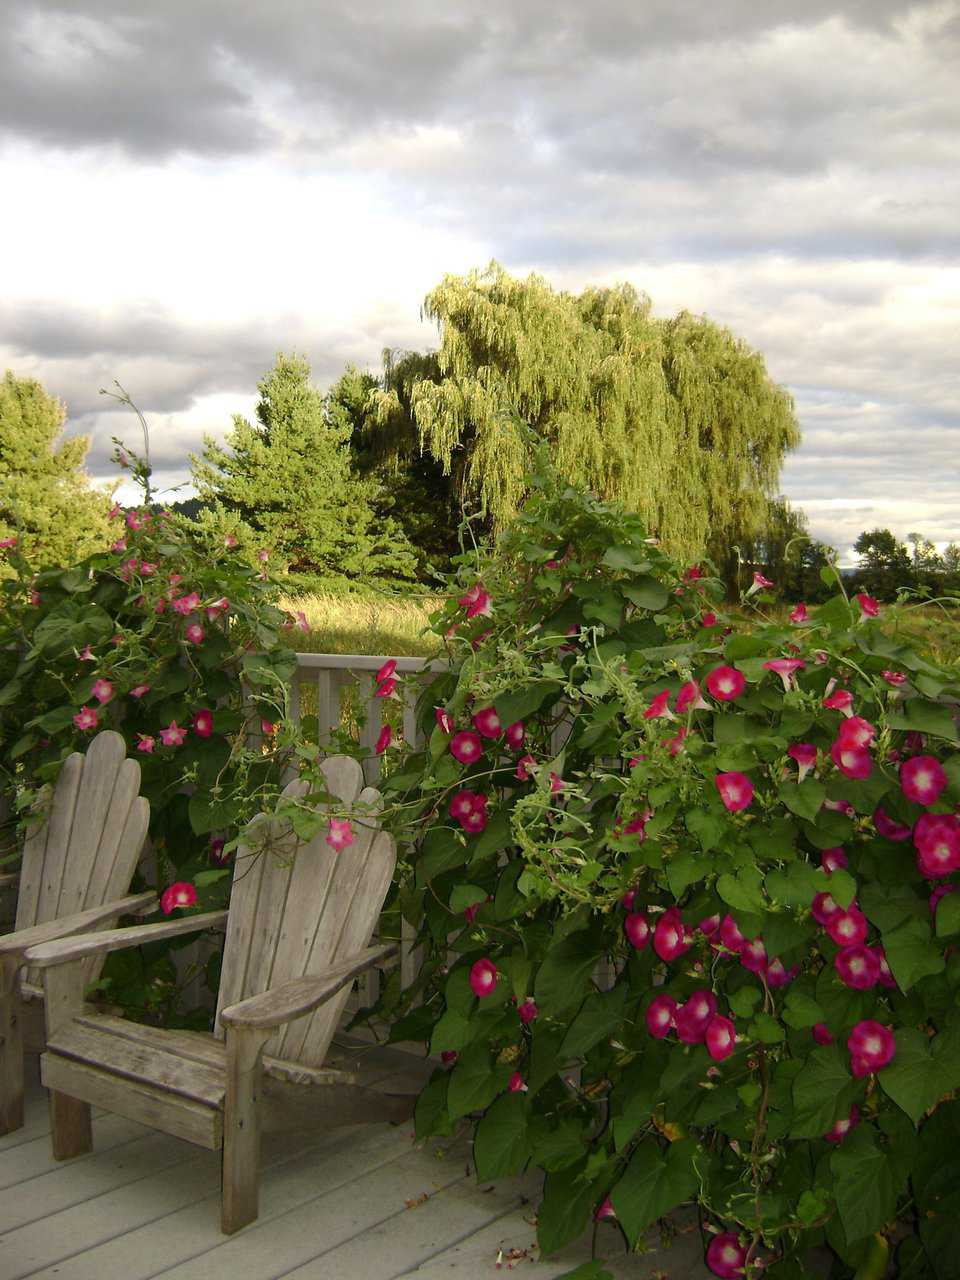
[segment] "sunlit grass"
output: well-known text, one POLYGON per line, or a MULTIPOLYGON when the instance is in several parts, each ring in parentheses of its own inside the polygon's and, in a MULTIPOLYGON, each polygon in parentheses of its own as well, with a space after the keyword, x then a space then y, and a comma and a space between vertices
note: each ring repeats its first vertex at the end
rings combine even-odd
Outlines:
POLYGON ((280 606, 292 612, 303 611, 310 629, 306 633, 298 628, 286 634, 289 644, 300 652, 403 656, 431 656, 440 648, 437 637, 422 633, 429 622, 429 614, 442 605, 442 597, 424 594, 408 597, 385 595, 338 595, 331 592, 284 597, 280 606))

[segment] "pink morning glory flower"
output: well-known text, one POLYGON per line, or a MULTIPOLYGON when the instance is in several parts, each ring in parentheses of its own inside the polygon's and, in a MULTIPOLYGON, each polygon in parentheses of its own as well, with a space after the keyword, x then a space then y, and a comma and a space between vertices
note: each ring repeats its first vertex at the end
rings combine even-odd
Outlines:
POLYGON ((894 1035, 889 1028, 874 1020, 862 1020, 854 1026, 848 1038, 847 1045, 852 1060, 851 1064, 854 1076, 861 1076, 875 1072, 887 1065, 894 1059, 896 1047, 894 1035))
POLYGON ((113 685, 107 679, 99 678, 93 684, 91 690, 91 695, 102 705, 110 701, 113 696, 114 690, 113 685))
POLYGON ((385 661, 375 674, 374 679, 375 683, 378 684, 391 677, 395 674, 398 664, 396 659, 390 658, 385 661))
POLYGON ((537 1018, 539 1012, 538 1007, 532 997, 528 996, 525 1000, 518 1005, 518 1015, 521 1022, 525 1027, 537 1018))
POLYGON ((850 716, 841 723, 838 733, 838 739, 846 746, 865 749, 872 743, 876 733, 875 726, 861 716, 850 716))
POLYGON ((897 688, 903 685, 907 681, 907 676, 901 672, 890 670, 884 670, 881 674, 883 679, 892 687, 897 688))
POLYGON ((767 661, 763 663, 763 668, 773 671, 780 676, 785 691, 789 691, 793 687, 792 678, 794 672, 804 669, 806 664, 802 659, 795 659, 781 658, 767 661))
POLYGON ((649 1033, 656 1039, 663 1039, 668 1035, 673 1025, 678 1006, 676 1000, 665 994, 656 997, 652 1000, 646 1011, 645 1019, 649 1033))
POLYGON ((856 780, 864 780, 869 777, 872 771, 872 760, 868 751, 861 748, 847 745, 843 739, 839 739, 831 745, 831 757, 839 769, 846 777, 856 780))
POLYGON ((742 694, 746 686, 746 680, 742 673, 734 667, 727 665, 722 665, 713 669, 706 677, 706 685, 711 695, 719 701, 727 701, 732 700, 742 694))
POLYGON ((722 1061, 733 1053, 735 1048, 736 1032, 734 1024, 730 1019, 721 1015, 715 1015, 708 1024, 704 1037, 708 1052, 714 1061, 722 1061))
POLYGON ((664 690, 656 695, 643 713, 643 719, 648 720, 658 718, 676 719, 674 715, 669 708, 669 703, 671 695, 669 690, 664 690))
POLYGON ((195 623, 188 626, 185 630, 185 637, 189 643, 196 645, 200 645, 204 639, 205 633, 203 628, 199 623, 195 623))
POLYGON ((749 807, 754 797, 754 790, 752 782, 743 772, 731 771, 716 775, 714 780, 722 801, 729 812, 739 812, 749 807))
POLYGON ((835 1144, 841 1143, 860 1121, 860 1113, 856 1104, 852 1104, 848 1117, 837 1120, 834 1124, 823 1136, 825 1141, 835 1144))
POLYGON ((466 616, 468 620, 476 616, 490 616, 492 612, 492 597, 483 588, 481 584, 477 583, 466 591, 464 595, 458 599, 458 604, 466 609, 466 616))
POLYGON ((802 782, 808 772, 816 766, 817 752, 814 745, 807 743, 797 743, 790 746, 787 753, 798 765, 798 781, 802 782))
POLYGON ((380 755, 386 752, 390 746, 392 741, 392 729, 390 725, 384 725, 378 736, 375 746, 375 754, 380 755))
POLYGON ((98 715, 97 711, 84 705, 79 712, 73 716, 73 722, 77 728, 83 731, 88 731, 97 727, 98 723, 98 715))
POLYGON ((523 745, 525 736, 525 729, 523 721, 516 721, 505 729, 505 738, 509 747, 514 750, 520 750, 523 745))
POLYGON ((155 740, 153 736, 142 734, 138 734, 137 751, 148 754, 154 753, 155 740))
POLYGON ((187 908, 193 906, 197 900, 197 892, 195 886, 188 882, 177 882, 167 887, 161 896, 160 901, 161 910, 168 915, 176 908, 187 908))
POLYGON ((939 761, 932 755, 916 755, 903 762, 900 767, 900 781, 902 790, 907 799, 917 804, 929 807, 935 803, 947 784, 947 776, 939 761))
POLYGON ((195 712, 192 723, 192 727, 195 734, 199 737, 204 738, 208 738, 212 735, 213 729, 213 723, 212 712, 208 709, 200 709, 195 712))
POLYGON ((642 950, 648 945, 651 935, 651 930, 646 917, 642 912, 632 912, 624 918, 624 932, 631 946, 638 950, 642 950))
POLYGON ((789 618, 792 623, 797 624, 805 623, 808 619, 808 612, 805 604, 801 602, 790 612, 789 618))
POLYGON ((709 705, 703 700, 698 682, 693 679, 684 683, 677 695, 676 706, 678 714, 685 714, 688 710, 709 709, 709 705))
POLYGON ((856 597, 857 602, 861 611, 861 615, 866 618, 878 617, 880 610, 879 602, 873 597, 863 593, 859 593, 856 597))
POLYGON ((497 738, 502 732, 502 727, 494 706, 488 706, 475 713, 472 717, 472 723, 479 734, 488 738, 497 738))
POLYGON ((747 1254, 746 1248, 740 1244, 737 1235, 732 1232, 721 1232, 712 1237, 707 1249, 706 1260, 708 1268, 722 1280, 736 1280, 743 1276, 747 1254))
POLYGON ((472 991, 479 999, 492 994, 498 982, 498 976, 496 966, 493 961, 488 958, 480 958, 471 967, 469 980, 472 991))
POLYGON ((461 731, 454 735, 450 741, 450 752, 461 764, 473 764, 479 759, 483 751, 482 741, 478 734, 470 731, 461 731))
POLYGON ((161 729, 159 734, 161 741, 164 746, 179 746, 184 742, 187 732, 186 728, 178 726, 174 719, 167 727, 161 729))
POLYGON ((340 852, 354 842, 350 821, 346 819, 330 818, 325 841, 335 852, 340 852))

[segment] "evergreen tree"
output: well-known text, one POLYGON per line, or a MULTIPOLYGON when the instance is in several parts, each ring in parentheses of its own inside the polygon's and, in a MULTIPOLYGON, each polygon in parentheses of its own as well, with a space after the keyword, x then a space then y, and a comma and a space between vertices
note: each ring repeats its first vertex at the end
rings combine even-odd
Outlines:
POLYGON ((260 382, 255 424, 236 414, 224 446, 205 436, 202 457, 191 455, 193 480, 201 500, 213 504, 213 511, 201 512, 201 524, 221 523, 226 530, 239 532, 241 542, 269 548, 296 573, 343 575, 350 577, 412 576, 416 555, 394 520, 375 516, 370 500, 376 487, 356 476, 351 459, 349 424, 335 421, 324 412, 324 395, 309 384, 310 368, 305 358, 280 353, 271 372, 260 382))
POLYGON ((780 496, 769 503, 764 524, 757 536, 742 551, 743 561, 733 566, 724 566, 731 583, 738 592, 750 586, 753 571, 758 570, 775 583, 783 599, 810 603, 827 598, 832 592, 820 578, 820 570, 834 560, 833 548, 810 537, 807 519, 803 511, 793 507, 785 497, 780 496))
POLYGON ((62 403, 48 394, 37 380, 17 377, 8 370, 0 383, 0 540, 17 536, 20 549, 34 568, 40 569, 71 565, 93 552, 108 546, 110 495, 92 487, 83 466, 90 444, 88 436, 62 437, 66 413, 62 403))
POLYGON ((636 510, 671 551, 692 558, 707 549, 723 560, 730 546, 751 539, 762 527, 785 452, 800 442, 791 397, 768 378, 762 357, 728 331, 707 320, 684 313, 669 321, 653 318, 649 299, 628 285, 557 294, 540 276, 515 281, 495 262, 486 271, 447 277, 425 299, 424 312, 439 324, 441 345, 438 352, 387 359, 382 387, 371 395, 371 420, 383 435, 375 445, 384 456, 421 446, 438 461, 457 495, 480 504, 494 528, 501 528, 522 501, 529 458, 525 440, 510 418, 514 414, 551 442, 560 473, 636 510))

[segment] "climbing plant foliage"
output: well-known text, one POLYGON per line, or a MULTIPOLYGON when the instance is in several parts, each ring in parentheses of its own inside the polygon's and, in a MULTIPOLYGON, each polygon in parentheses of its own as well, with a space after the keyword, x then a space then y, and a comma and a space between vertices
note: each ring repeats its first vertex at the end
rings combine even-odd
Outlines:
POLYGON ((410 992, 388 983, 377 1011, 391 1019, 393 1040, 421 1039, 442 1061, 417 1104, 419 1136, 472 1131, 478 1175, 490 1179, 538 1167, 547 1174, 537 1222, 540 1247, 549 1254, 600 1221, 599 1250, 635 1244, 658 1219, 686 1201, 700 1206, 707 1265, 719 1276, 807 1277, 821 1248, 834 1253, 837 1276, 882 1276, 894 1245, 901 1276, 957 1277, 955 1226, 960 1208, 960 892, 960 765, 956 715, 958 674, 927 660, 899 636, 901 614, 865 596, 849 601, 833 568, 823 570, 832 597, 781 620, 767 614, 771 585, 759 574, 746 593, 755 620, 727 613, 709 563, 681 566, 650 539, 642 520, 542 470, 530 501, 490 555, 466 556, 436 629, 448 642, 452 666, 420 704, 427 747, 398 760, 385 785, 409 869, 398 898, 424 949, 424 969, 410 992))

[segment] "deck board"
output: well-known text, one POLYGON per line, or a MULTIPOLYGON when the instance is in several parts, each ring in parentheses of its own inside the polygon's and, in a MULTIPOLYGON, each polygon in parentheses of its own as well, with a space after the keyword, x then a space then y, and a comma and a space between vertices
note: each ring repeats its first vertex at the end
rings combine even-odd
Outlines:
MULTIPOLYGON (((105 1113, 94 1115, 94 1152, 63 1164, 51 1160, 45 1098, 34 1061, 30 1062, 27 1125, 0 1143, 0 1280, 237 1280, 410 1280, 491 1280, 515 1269, 535 1280, 553 1280, 590 1257, 590 1237, 535 1266, 533 1213, 540 1187, 536 1175, 477 1185, 467 1143, 419 1148, 413 1142, 412 1126, 366 1125, 320 1133, 266 1136, 259 1219, 232 1239, 219 1232, 220 1156, 105 1113)), ((646 1254, 625 1256, 619 1233, 605 1225, 599 1232, 600 1251, 616 1280, 646 1280, 656 1275, 674 1280, 708 1280, 695 1231, 683 1232, 682 1227, 672 1247, 664 1250, 653 1232, 646 1254)), ((404 1055, 371 1047, 363 1050, 363 1077, 392 1081, 404 1055)))

